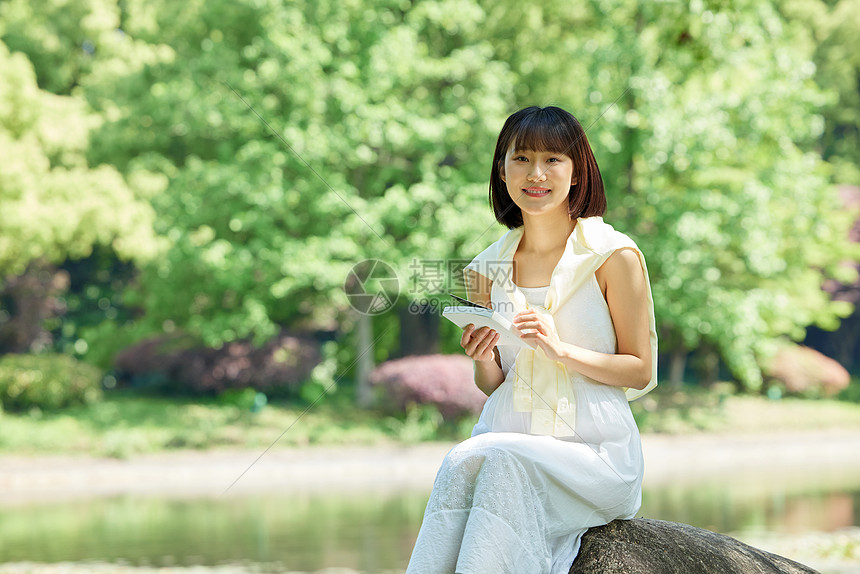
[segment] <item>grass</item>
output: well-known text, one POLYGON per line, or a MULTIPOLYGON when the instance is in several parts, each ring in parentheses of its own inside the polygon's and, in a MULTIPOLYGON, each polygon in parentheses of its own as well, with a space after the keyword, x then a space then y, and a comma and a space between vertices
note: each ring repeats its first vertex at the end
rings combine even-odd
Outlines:
POLYGON ((685 434, 699 432, 719 432, 756 433, 789 431, 843 429, 860 429, 860 403, 831 399, 816 399, 784 398, 775 400, 760 396, 730 394, 725 386, 716 385, 713 389, 703 389, 696 387, 685 387, 679 391, 663 386, 656 389, 638 401, 630 404, 640 429, 644 433, 685 434))
POLYGON ((72 407, 56 413, 45 413, 35 410, 25 413, 0 413, 0 454, 86 454, 124 458, 135 454, 177 449, 238 448, 261 449, 276 441, 278 446, 302 446, 319 444, 364 445, 416 442, 426 440, 456 440, 468 437, 472 425, 443 423, 434 409, 418 408, 397 418, 355 408, 345 398, 333 396, 315 405, 304 414, 305 404, 269 404, 256 413, 236 405, 222 404, 213 399, 201 400, 147 396, 124 391, 112 391, 101 402, 87 406, 72 407))
POLYGON ((757 534, 740 534, 736 537, 749 545, 783 556, 788 557, 815 568, 825 574, 829 572, 856 572, 860 561, 860 527, 849 527, 832 532, 812 532, 795 535, 784 535, 764 532, 757 534))
MULTIPOLYGON (((459 441, 469 437, 475 418, 469 418, 456 423, 442 421, 437 411, 429 406, 416 408, 397 418, 355 408, 347 395, 333 395, 315 405, 304 414, 305 404, 269 404, 256 413, 242 407, 217 401, 153 397, 125 391, 111 391, 103 401, 89 406, 69 408, 57 413, 0 413, 0 454, 83 454, 124 458, 137 454, 176 449, 209 449, 213 448, 262 449, 277 440, 277 447, 317 445, 374 445, 434 440, 459 441)), ((738 432, 751 433, 780 431, 860 428, 860 404, 833 400, 770 399, 753 396, 732 396, 717 388, 712 390, 686 389, 682 392, 659 388, 631 405, 642 433, 687 434, 701 432, 738 432)))

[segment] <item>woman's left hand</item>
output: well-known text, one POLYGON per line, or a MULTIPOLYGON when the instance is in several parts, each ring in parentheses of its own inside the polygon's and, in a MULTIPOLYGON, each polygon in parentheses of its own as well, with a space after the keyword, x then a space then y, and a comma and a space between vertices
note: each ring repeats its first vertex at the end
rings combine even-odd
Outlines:
POLYGON ((513 318, 513 324, 520 332, 520 338, 530 343, 534 343, 542 349, 547 357, 552 360, 561 360, 562 354, 562 343, 546 318, 534 310, 530 309, 519 313, 513 318))

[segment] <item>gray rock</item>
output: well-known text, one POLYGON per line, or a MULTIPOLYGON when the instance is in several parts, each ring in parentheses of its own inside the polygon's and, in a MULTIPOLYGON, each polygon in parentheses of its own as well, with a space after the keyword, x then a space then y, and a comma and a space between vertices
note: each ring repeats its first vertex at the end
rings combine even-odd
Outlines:
POLYGON ((616 520, 604 526, 592 528, 584 535, 579 553, 568 574, 801 574, 818 574, 815 570, 780 556, 754 548, 728 536, 678 523, 648 519, 616 520))

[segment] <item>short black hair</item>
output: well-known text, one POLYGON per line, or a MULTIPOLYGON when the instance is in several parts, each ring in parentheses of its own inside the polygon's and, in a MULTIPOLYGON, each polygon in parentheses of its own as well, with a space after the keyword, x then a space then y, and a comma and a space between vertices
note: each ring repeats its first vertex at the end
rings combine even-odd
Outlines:
POLYGON ((569 197, 569 213, 571 218, 601 216, 606 212, 606 199, 603 181, 595 158, 580 122, 569 112, 554 106, 543 107, 531 106, 520 110, 508 117, 498 137, 493 160, 489 189, 490 199, 497 221, 512 229, 523 225, 522 212, 509 195, 506 184, 501 179, 500 171, 503 166, 506 153, 512 144, 519 150, 545 151, 567 155, 573 162, 573 174, 577 184, 571 185, 569 197))

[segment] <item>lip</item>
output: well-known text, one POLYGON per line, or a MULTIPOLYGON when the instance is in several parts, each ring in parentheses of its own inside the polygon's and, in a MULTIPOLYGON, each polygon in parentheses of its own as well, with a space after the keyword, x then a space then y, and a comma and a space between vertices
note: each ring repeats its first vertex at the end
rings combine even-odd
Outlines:
POLYGON ((530 196, 536 197, 546 195, 550 190, 549 188, 537 187, 531 187, 529 188, 523 188, 523 192, 530 196))

